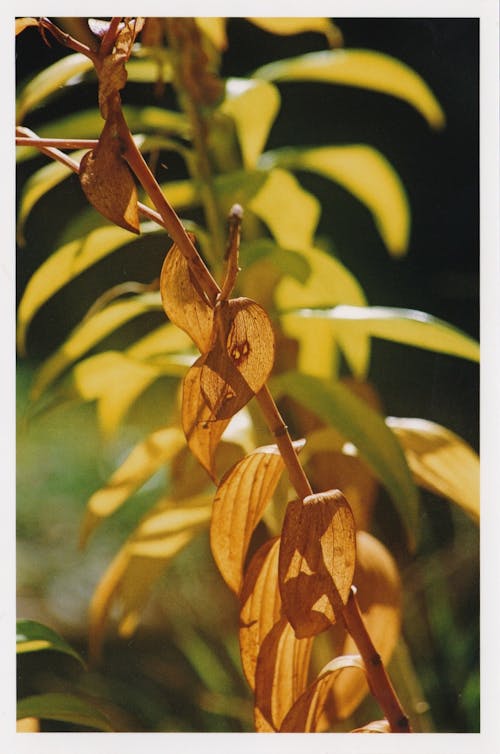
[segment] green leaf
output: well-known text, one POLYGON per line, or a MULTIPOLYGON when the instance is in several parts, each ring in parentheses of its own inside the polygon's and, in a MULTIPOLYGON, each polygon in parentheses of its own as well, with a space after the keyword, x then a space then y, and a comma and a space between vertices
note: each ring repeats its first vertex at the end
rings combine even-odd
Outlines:
POLYGON ((43 364, 37 374, 31 390, 31 398, 35 400, 73 363, 100 341, 122 325, 148 311, 162 310, 159 293, 147 293, 122 301, 114 302, 78 325, 66 340, 43 364))
POLYGON ((339 382, 328 382, 309 375, 296 372, 289 372, 272 379, 273 392, 288 395, 336 428, 348 441, 352 442, 361 456, 388 490, 400 515, 406 530, 409 547, 413 548, 418 536, 419 520, 418 516, 419 500, 417 491, 400 444, 386 425, 382 417, 339 382))
POLYGON ((279 245, 294 250, 298 250, 312 245, 320 215, 320 206, 318 200, 308 192, 303 189, 293 175, 287 171, 278 168, 271 170, 265 183, 248 204, 249 209, 265 223, 279 245))
POLYGON ((107 732, 113 732, 113 729, 107 717, 95 706, 85 699, 72 694, 60 693, 46 693, 25 698, 20 700, 17 705, 17 720, 31 717, 61 721, 92 728, 107 732))
POLYGON ((85 667, 85 663, 81 656, 55 631, 38 622, 30 620, 18 620, 16 624, 16 653, 22 653, 45 650, 54 650, 71 656, 77 660, 85 667))
POLYGON ((270 260, 280 272, 289 276, 303 284, 307 281, 308 277, 311 272, 311 268, 303 254, 279 246, 270 239, 266 238, 259 238, 254 240, 242 243, 240 249, 240 256, 242 272, 246 273, 248 269, 257 262, 263 259, 270 260))
POLYGON ((29 112, 43 103, 50 96, 55 94, 72 79, 93 69, 93 62, 83 54, 76 53, 64 57, 37 74, 24 85, 17 96, 16 117, 16 123, 20 124, 29 112))
POLYGON ((355 374, 361 377, 365 375, 368 367, 367 355, 360 338, 376 337, 478 362, 480 355, 479 344, 473 338, 446 322, 420 311, 408 309, 385 307, 349 306, 345 305, 327 309, 300 309, 285 317, 300 317, 309 320, 311 333, 320 321, 330 323, 332 333, 345 353, 355 374))
MULTIPOLYGON (((136 235, 130 232, 112 225, 108 225, 96 229, 84 237, 68 243, 56 250, 37 270, 30 279, 20 303, 18 313, 18 348, 22 354, 25 350, 27 329, 40 307, 65 285, 94 264, 126 244, 136 240, 136 235)), ((145 223, 140 226, 143 233, 164 232, 162 228, 154 223, 145 223)))
POLYGON ((172 67, 168 61, 157 59, 136 59, 127 61, 126 69, 127 67, 128 80, 137 83, 155 83, 161 78, 165 82, 171 81, 172 77, 172 67))
POLYGON ((229 78, 226 83, 226 97, 220 108, 221 112, 231 117, 234 121, 240 144, 243 159, 243 163, 246 168, 254 168, 258 158, 266 143, 269 133, 280 107, 280 96, 276 87, 268 82, 245 79, 229 78))
POLYGON ((394 58, 383 53, 364 49, 352 49, 315 52, 292 58, 269 63, 255 71, 253 77, 271 81, 314 81, 359 87, 381 92, 404 100, 422 114, 432 128, 440 129, 445 125, 445 116, 433 93, 421 77, 408 66, 394 58))
POLYGON ((294 170, 303 170, 317 173, 340 184, 358 199, 365 204, 372 214, 381 236, 389 252, 395 256, 400 256, 406 252, 409 240, 410 222, 410 210, 406 192, 397 173, 384 156, 377 150, 365 145, 352 145, 348 146, 290 149, 286 148, 265 153, 258 164, 264 169, 275 165, 294 170))

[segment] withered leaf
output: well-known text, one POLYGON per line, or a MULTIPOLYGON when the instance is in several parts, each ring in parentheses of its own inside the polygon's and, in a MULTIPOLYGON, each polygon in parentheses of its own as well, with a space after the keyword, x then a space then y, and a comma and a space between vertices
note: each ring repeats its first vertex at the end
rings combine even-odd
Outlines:
POLYGON ((281 599, 278 587, 278 575, 279 537, 274 537, 259 548, 253 557, 246 571, 240 597, 241 604, 239 637, 242 665, 245 676, 251 688, 255 689, 255 678, 257 659, 264 638, 279 620, 281 615, 281 599))
POLYGON ((214 419, 211 409, 207 405, 201 390, 201 374, 207 354, 201 356, 191 367, 184 378, 182 389, 182 426, 191 451, 215 482, 215 469, 214 458, 217 447, 223 433, 229 423, 230 419, 226 418, 218 420, 214 419))
POLYGON ((214 419, 230 418, 238 411, 260 390, 267 380, 273 367, 275 346, 274 335, 270 321, 264 309, 252 300, 243 297, 221 302, 215 311, 214 328, 214 344, 203 365, 201 377, 201 389, 214 419))
POLYGON ((196 279, 190 270, 189 263, 176 244, 173 244, 166 257, 162 267, 160 279, 160 290, 164 310, 169 319, 188 334, 202 353, 207 352, 211 347, 214 315, 213 309, 200 289, 196 279))
POLYGON ((109 118, 105 124, 96 148, 85 154, 80 163, 80 182, 83 190, 89 202, 105 217, 121 227, 135 233, 140 233, 137 189, 133 177, 127 164, 121 154, 120 142, 113 124, 113 118, 109 118))
POLYGON ((283 616, 264 637, 258 656, 255 680, 255 723, 257 731, 279 730, 284 718, 295 702, 304 691, 307 685, 310 658, 313 641, 312 637, 298 639, 287 618, 283 616))
MULTIPOLYGON (((237 595, 242 585, 244 563, 252 535, 265 509, 275 490, 284 467, 284 463, 276 445, 259 447, 237 463, 224 477, 219 486, 214 500, 210 534, 212 553, 224 580, 237 595)), ((294 444, 296 448, 302 447, 303 441, 294 444)))
POLYGON ((280 728, 280 732, 314 732, 318 731, 325 703, 331 688, 344 669, 354 669, 364 671, 364 663, 359 655, 339 656, 326 665, 315 680, 297 700, 286 716, 280 728))
POLYGON ((373 721, 361 727, 352 730, 351 733, 390 733, 391 731, 389 722, 385 719, 373 721))
POLYGON ((301 500, 295 500, 288 504, 282 531, 279 560, 279 586, 283 604, 283 610, 299 638, 315 635, 325 630, 335 623, 348 599, 354 572, 356 552, 355 543, 355 527, 353 515, 346 499, 338 489, 311 495, 301 500))

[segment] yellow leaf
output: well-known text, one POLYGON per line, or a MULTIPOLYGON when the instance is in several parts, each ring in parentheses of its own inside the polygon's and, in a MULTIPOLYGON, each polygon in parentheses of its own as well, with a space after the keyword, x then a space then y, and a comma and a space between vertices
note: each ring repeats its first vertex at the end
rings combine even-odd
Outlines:
MULTIPOLYGON (((244 563, 252 535, 265 509, 275 490, 284 467, 284 463, 276 445, 259 447, 237 463, 224 477, 219 485, 214 501, 210 532, 212 553, 223 578, 231 589, 238 595, 242 584, 244 563)), ((295 447, 302 446, 304 443, 296 443, 295 447)))
POLYGON ((301 56, 268 64, 254 72, 254 77, 268 80, 283 81, 287 80, 306 81, 314 81, 360 87, 384 93, 404 100, 422 114, 431 127, 438 129, 444 126, 445 116, 433 93, 421 77, 408 66, 396 59, 383 53, 364 49, 352 49, 314 52, 301 56))
POLYGON ((226 84, 226 98, 220 108, 221 112, 231 117, 234 122, 238 136, 245 168, 254 168, 267 140, 269 133, 280 107, 280 96, 276 87, 268 82, 261 82, 253 80, 230 78, 226 84))
POLYGON ((38 718, 30 717, 26 717, 16 721, 16 733, 35 733, 40 732, 40 722, 38 718))
POLYGON ((270 173, 265 183, 255 196, 248 203, 248 208, 258 216, 267 226, 278 244, 286 248, 299 251, 312 245, 315 232, 319 221, 320 207, 318 200, 311 194, 303 189, 295 177, 289 172, 276 167, 270 173))
POLYGON ((16 18, 15 23, 15 32, 16 36, 27 28, 32 26, 36 27, 40 24, 36 18, 25 17, 23 18, 16 18))
POLYGON ((336 25, 332 23, 330 19, 318 17, 295 17, 291 18, 283 17, 275 17, 255 18, 254 17, 246 19, 255 25, 271 33, 278 35, 292 35, 307 32, 317 32, 325 35, 331 47, 342 45, 342 34, 336 25))
POLYGON ((325 630, 337 621, 349 596, 354 572, 356 554, 354 519, 347 500, 338 489, 313 495, 288 503, 282 530, 279 559, 279 583, 284 612, 293 627, 298 638, 315 635, 325 630))
POLYGON ((387 417, 386 423, 397 436, 403 447, 408 463, 417 483, 434 493, 443 496, 460 506, 474 521, 478 522, 480 515, 480 461, 478 456, 468 444, 453 432, 438 424, 422 419, 387 417))
POLYGON ((141 361, 146 360, 165 353, 185 352, 191 348, 192 344, 191 338, 176 326, 170 323, 166 323, 148 333, 136 342, 126 350, 126 354, 131 358, 141 361))
POLYGON ((164 464, 172 458, 185 444, 183 434, 179 429, 173 427, 158 430, 150 435, 142 442, 135 446, 118 469, 113 474, 104 486, 93 494, 88 502, 81 533, 81 545, 85 544, 97 524, 103 519, 111 515, 164 464))
POLYGON ((347 669, 353 669, 357 671, 364 671, 364 663, 359 655, 339 656, 326 665, 315 680, 298 699, 284 719, 279 732, 297 733, 302 732, 316 732, 320 725, 324 707, 332 686, 343 671, 347 669))
POLYGON ((216 49, 223 52, 227 47, 227 38, 226 29, 227 19, 222 17, 196 17, 196 23, 202 31, 210 40, 216 49))

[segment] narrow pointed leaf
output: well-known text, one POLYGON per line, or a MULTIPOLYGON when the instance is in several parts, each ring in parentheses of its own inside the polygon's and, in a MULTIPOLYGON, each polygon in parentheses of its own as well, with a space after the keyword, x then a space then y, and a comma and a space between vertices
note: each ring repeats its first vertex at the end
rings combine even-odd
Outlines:
POLYGON ((323 51, 310 53, 297 57, 271 63, 260 68, 254 72, 253 77, 274 81, 314 81, 365 88, 399 98, 405 101, 422 114, 432 128, 440 128, 444 126, 445 116, 433 93, 421 77, 407 65, 392 57, 380 52, 361 49, 323 51))
POLYGON ((325 703, 331 688, 341 673, 347 669, 353 669, 357 671, 364 671, 364 663, 359 655, 339 656, 326 665, 315 680, 298 699, 285 718, 279 732, 317 732, 320 723, 325 703))
POLYGON ((27 28, 30 27, 36 27, 40 24, 36 18, 25 17, 23 18, 16 18, 15 23, 15 32, 16 36, 27 28))
POLYGON ((335 427, 345 438, 354 444, 362 457, 380 480, 385 485, 395 504, 406 530, 409 547, 413 547, 418 537, 419 519, 418 512, 419 502, 418 493, 401 446, 389 429, 380 415, 339 382, 329 382, 296 372, 289 372, 273 379, 274 391, 284 392, 315 413, 327 423, 335 427))
POLYGON ((311 194, 303 189, 292 174, 279 168, 275 168, 270 173, 266 182, 248 204, 249 209, 257 215, 267 226, 278 244, 286 248, 298 250, 312 246, 320 215, 320 206, 318 200, 311 194))
POLYGON ((273 123, 279 110, 280 104, 280 96, 276 87, 268 82, 261 82, 249 79, 238 79, 230 78, 226 83, 226 97, 220 108, 221 112, 231 117, 234 121, 241 149, 244 167, 254 168, 260 155, 263 150, 273 123))
POLYGON ((226 31, 227 19, 223 17, 196 17, 196 23, 202 31, 210 40, 217 50, 222 51, 227 48, 227 36, 226 31))
POLYGON ((112 475, 103 487, 94 493, 88 501, 81 534, 81 545, 85 544, 91 533, 99 522, 111 515, 162 466, 174 456, 184 445, 184 438, 182 432, 175 427, 157 430, 150 435, 144 441, 135 446, 121 465, 112 475))
POLYGON ((54 650, 72 656, 85 667, 85 663, 79 653, 75 650, 56 632, 52 629, 36 621, 28 620, 18 620, 16 624, 16 653, 21 653, 45 650, 54 650))
POLYGON ((84 698, 73 694, 53 692, 23 698, 17 704, 17 720, 31 717, 61 721, 92 728, 102 731, 109 732, 113 731, 110 721, 99 709, 84 698))
POLYGON ((273 34, 286 36, 308 32, 317 32, 325 35, 331 47, 342 44, 342 35, 339 29, 328 18, 314 17, 275 17, 256 18, 253 17, 246 19, 255 25, 273 34))
POLYGON ((386 423, 398 438, 403 448, 410 468, 418 484, 435 493, 443 496, 457 504, 478 523, 480 514, 480 463, 478 455, 467 443, 454 433, 439 424, 422 419, 387 417, 386 423))
POLYGON ((400 256, 406 252, 409 240, 410 222, 410 210, 407 194, 397 173, 385 157, 378 151, 366 145, 360 144, 346 146, 303 149, 285 149, 267 153, 262 158, 260 166, 277 165, 294 170, 298 169, 317 173, 340 184, 364 204, 371 212, 381 236, 389 252, 395 256, 400 256))
POLYGON ((170 323, 166 323, 151 331, 131 345, 126 352, 129 357, 137 360, 144 361, 155 357, 162 354, 177 353, 184 353, 190 350, 192 343, 191 338, 177 327, 170 323))
MULTIPOLYGON (((227 584, 237 595, 240 591, 243 577, 243 567, 252 535, 264 511, 274 492, 284 468, 283 460, 276 445, 259 447, 244 458, 229 471, 221 481, 214 500, 211 524, 211 545, 213 556, 222 575, 227 584)), ((301 447, 304 443, 296 443, 295 447, 301 447)))
POLYGON ((315 635, 325 630, 337 621, 350 594, 356 558, 355 543, 355 527, 353 515, 345 498, 339 490, 310 495, 302 500, 295 500, 288 504, 282 529, 279 559, 279 585, 284 612, 299 638, 315 635))
POLYGON ((166 257, 161 270, 160 287, 162 301, 165 312, 170 320, 189 335, 202 353, 207 352, 211 346, 214 316, 213 308, 200 288, 190 268, 187 260, 176 244, 173 244, 166 257))

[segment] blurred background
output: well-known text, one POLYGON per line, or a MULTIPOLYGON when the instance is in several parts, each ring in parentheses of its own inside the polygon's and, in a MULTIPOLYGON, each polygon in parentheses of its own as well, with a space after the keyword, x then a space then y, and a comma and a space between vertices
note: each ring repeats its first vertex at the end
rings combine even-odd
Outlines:
MULTIPOLYGON (((388 256, 366 208, 340 187, 313 175, 304 176, 304 185, 315 192, 323 205, 319 233, 360 281, 370 304, 418 309, 445 320, 477 338, 479 334, 479 293, 478 78, 479 24, 477 19, 336 19, 347 47, 383 51, 406 63, 425 79, 444 109, 448 123, 443 131, 433 133, 420 115, 398 99, 349 87, 292 83, 281 83, 282 107, 267 146, 367 143, 380 150, 396 169, 408 192, 413 217, 409 254, 397 261, 388 256)), ((163 480, 155 476, 96 535, 87 552, 78 551, 78 529, 87 498, 103 484, 132 443, 157 426, 170 409, 162 379, 150 390, 119 436, 106 444, 98 436, 94 406, 62 406, 32 422, 26 423, 27 395, 34 370, 81 318, 99 294, 119 280, 152 281, 157 275, 166 250, 165 239, 156 235, 130 243, 125 250, 92 267, 54 297, 37 315, 28 334, 28 358, 18 360, 18 476, 17 511, 18 617, 44 621, 85 653, 88 601, 97 582, 118 547, 157 495, 163 480)), ((105 699, 111 713, 128 730, 244 731, 253 729, 251 699, 239 667, 236 605, 213 567, 206 534, 201 535, 176 559, 155 592, 144 621, 134 638, 126 642, 109 637, 102 666, 83 675, 70 658, 42 652, 20 656, 17 691, 23 695, 78 686, 82 692, 105 699)), ((409 697, 423 699, 418 721, 421 730, 468 732, 479 731, 479 531, 460 510, 427 493, 422 493, 422 545, 414 558, 400 561, 405 588, 404 639, 394 670, 409 697)), ((476 364, 375 339, 369 379, 377 386, 387 415, 421 417, 445 425, 479 450, 479 371, 476 364)), ((25 243, 18 249, 18 297, 38 264, 65 239, 64 215, 86 205, 76 178, 70 178, 39 202, 25 227, 25 243)), ((222 75, 243 76, 266 62, 324 48, 324 39, 316 33, 277 38, 241 19, 228 20, 229 47, 223 58, 222 75)), ((16 41, 17 84, 66 53, 56 45, 46 46, 35 29, 27 29, 16 41)), ((34 129, 77 106, 95 107, 96 85, 89 83, 77 87, 30 114, 25 124, 34 129)), ((398 523, 383 492, 379 501, 378 536, 390 546, 398 538, 398 523)), ((150 327, 157 314, 148 314, 118 332, 101 346, 117 348, 150 327)), ((148 103, 152 91, 143 85, 132 84, 124 91, 124 102, 148 103)), ((20 164, 17 179, 18 196, 30 174, 48 161, 41 157, 20 164)), ((168 177, 182 176, 182 165, 169 157, 168 177)), ((44 730, 71 730, 71 726, 46 722, 44 730)), ((368 700, 359 714, 362 722, 372 713, 368 700)), ((163 100, 170 108, 174 102, 167 87, 163 100)))

